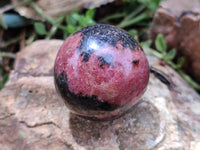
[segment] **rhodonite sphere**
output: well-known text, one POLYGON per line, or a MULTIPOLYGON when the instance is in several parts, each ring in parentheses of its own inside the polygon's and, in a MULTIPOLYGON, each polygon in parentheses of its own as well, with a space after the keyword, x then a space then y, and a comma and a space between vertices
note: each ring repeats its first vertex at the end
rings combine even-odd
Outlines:
POLYGON ((111 25, 97 24, 95 25, 87 26, 77 31, 68 37, 60 48, 57 54, 54 67, 54 78, 57 91, 67 106, 73 113, 93 119, 105 119, 118 117, 130 109, 139 101, 147 86, 149 78, 149 65, 147 59, 143 50, 139 43, 130 35, 126 31, 111 25))

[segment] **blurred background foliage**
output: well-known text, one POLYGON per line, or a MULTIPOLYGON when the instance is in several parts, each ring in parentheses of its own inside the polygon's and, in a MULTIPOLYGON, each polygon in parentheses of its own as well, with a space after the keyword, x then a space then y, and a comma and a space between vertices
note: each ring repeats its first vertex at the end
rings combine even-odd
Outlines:
POLYGON ((46 15, 44 11, 36 4, 34 0, 24 0, 20 1, 17 5, 14 5, 9 1, 0 0, 0 26, 1 24, 0 33, 0 89, 2 89, 8 79, 9 73, 13 67, 14 62, 16 53, 17 52, 34 41, 40 39, 64 39, 77 30, 83 27, 94 24, 98 23, 111 24, 119 27, 124 29, 131 34, 135 38, 140 41, 146 52, 156 56, 160 59, 164 61, 173 68, 177 70, 190 84, 198 90, 200 90, 200 86, 188 76, 181 71, 181 67, 184 62, 184 57, 175 62, 174 59, 176 56, 176 50, 174 49, 167 51, 167 47, 162 35, 158 35, 155 41, 151 41, 148 39, 147 32, 152 21, 154 13, 158 8, 159 4, 162 0, 117 0, 112 3, 109 3, 100 7, 92 9, 80 9, 76 8, 70 13, 64 13, 54 19, 50 16, 46 15), (43 18, 42 21, 24 17, 19 14, 14 9, 25 4, 32 8, 43 18))

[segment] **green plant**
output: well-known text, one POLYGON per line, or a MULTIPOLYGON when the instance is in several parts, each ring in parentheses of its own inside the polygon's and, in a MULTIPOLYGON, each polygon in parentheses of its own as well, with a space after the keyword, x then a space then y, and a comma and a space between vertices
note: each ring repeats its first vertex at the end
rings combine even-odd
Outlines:
POLYGON ((52 25, 51 26, 50 30, 47 30, 45 24, 41 22, 35 22, 34 24, 34 28, 37 34, 41 36, 45 36, 46 39, 51 39, 57 32, 61 27, 61 25, 65 17, 65 15, 62 15, 57 18, 58 19, 52 20, 47 20, 49 19, 45 20, 52 25))
POLYGON ((51 24, 52 27, 51 27, 50 31, 47 30, 44 23, 40 22, 35 22, 34 25, 35 31, 36 31, 38 35, 47 37, 45 38, 48 39, 49 39, 57 33, 58 29, 59 29, 63 32, 64 36, 63 38, 65 39, 68 36, 79 29, 86 26, 91 25, 96 23, 93 18, 95 13, 95 9, 89 9, 84 13, 86 14, 81 14, 76 10, 75 10, 69 15, 62 15, 55 20, 45 15, 41 9, 33 3, 32 2, 32 7, 34 7, 37 12, 41 14, 46 21, 51 24), (65 21, 66 25, 64 25, 63 21, 65 21))
POLYGON ((7 82, 8 78, 8 73, 7 75, 1 67, 0 69, 0 79, 1 77, 0 86, 0 90, 4 87, 6 82, 7 82))
POLYGON ((34 28, 39 35, 47 35, 47 33, 48 33, 44 24, 40 22, 35 22, 34 24, 34 28))
POLYGON ((173 61, 176 55, 176 49, 174 49, 174 48, 169 51, 167 51, 167 46, 164 37, 163 38, 162 34, 158 34, 155 41, 155 46, 156 50, 151 48, 151 46, 152 42, 149 40, 141 43, 142 46, 146 52, 147 53, 152 54, 160 59, 165 61, 165 62, 179 73, 185 80, 197 90, 200 90, 200 85, 196 82, 189 76, 182 71, 181 69, 184 63, 184 58, 182 57, 178 60, 176 64, 175 65, 174 61, 173 61))
POLYGON ((85 14, 81 14, 76 10, 73 11, 72 14, 67 16, 66 19, 66 24, 67 24, 66 26, 62 26, 62 28, 65 33, 65 37, 66 37, 71 34, 78 30, 79 29, 86 26, 96 24, 96 21, 92 18, 94 18, 95 10, 96 9, 90 9, 86 11, 85 14))
POLYGON ((159 3, 163 0, 136 0, 141 4, 142 4, 147 7, 147 8, 153 12, 155 12, 157 10, 159 3))
MULTIPOLYGON (((107 22, 105 21, 110 21, 118 19, 119 20, 120 20, 117 24, 118 27, 123 28, 128 28, 133 26, 138 27, 148 27, 150 23, 149 19, 150 20, 151 20, 155 11, 156 11, 161 0, 123 0, 125 3, 123 7, 123 10, 120 10, 114 14, 111 15, 104 18, 102 21, 107 22)), ((130 33, 132 34, 131 31, 130 33)), ((129 30, 128 31, 129 33, 129 30)))
MULTIPOLYGON (((0 91, 3 87, 4 89, 5 84, 8 80, 8 76, 9 78, 8 74, 3 67, 0 66, 0 91)), ((8 52, 2 52, 0 49, 0 59, 3 58, 8 58, 15 59, 16 55, 12 53, 8 52)), ((8 45, 11 43, 7 43, 8 45)))
MULTIPOLYGON (((128 28, 128 30, 127 31, 137 39, 138 37, 138 29, 133 29, 133 26, 138 27, 138 26, 143 28, 139 31, 143 33, 145 30, 143 29, 148 27, 153 16, 153 14, 158 7, 158 5, 161 0, 124 0, 125 3, 123 5, 117 12, 109 16, 107 16, 100 21, 106 22, 112 20, 121 20, 117 23, 115 23, 115 25, 121 28, 128 28)), ((52 26, 49 32, 45 27, 44 23, 40 22, 41 23, 35 22, 34 25, 36 32, 41 36, 45 36, 47 40, 48 39, 49 39, 57 33, 58 29, 62 31, 64 34, 64 39, 72 33, 81 28, 90 25, 97 23, 94 19, 95 11, 95 9, 91 9, 87 10, 84 14, 82 13, 78 13, 78 11, 74 10, 71 14, 66 16, 62 16, 56 21, 50 17, 45 14, 42 9, 37 6, 33 1, 30 1, 29 3, 31 7, 35 9, 35 10, 39 15, 43 17, 44 20, 52 25, 52 26)))

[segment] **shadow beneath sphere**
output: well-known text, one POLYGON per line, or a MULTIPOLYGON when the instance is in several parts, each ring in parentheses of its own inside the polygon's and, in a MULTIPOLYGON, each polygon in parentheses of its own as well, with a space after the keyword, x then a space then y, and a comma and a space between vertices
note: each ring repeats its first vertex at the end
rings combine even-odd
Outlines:
POLYGON ((156 140, 160 133, 160 119, 159 112, 153 104, 146 101, 142 101, 137 104, 128 112, 124 115, 117 119, 109 121, 97 121, 89 120, 85 118, 78 116, 70 112, 70 127, 72 135, 75 140, 79 145, 84 147, 87 149, 95 149, 96 147, 100 147, 104 149, 143 149, 148 149, 154 147, 156 144, 156 140), (142 144, 142 148, 141 147, 142 144))

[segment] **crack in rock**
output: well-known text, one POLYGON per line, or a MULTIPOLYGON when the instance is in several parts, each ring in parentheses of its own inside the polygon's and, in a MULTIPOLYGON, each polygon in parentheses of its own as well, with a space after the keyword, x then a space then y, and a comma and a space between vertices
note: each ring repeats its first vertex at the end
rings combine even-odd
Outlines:
POLYGON ((75 150, 72 145, 67 142, 64 142, 64 145, 71 150, 75 150))
POLYGON ((60 126, 59 126, 55 123, 51 121, 46 122, 36 123, 33 125, 31 125, 24 121, 20 121, 20 123, 25 124, 25 126, 29 128, 33 128, 46 125, 53 125, 60 129, 60 126))
POLYGON ((9 114, 5 114, 0 116, 0 120, 3 120, 8 118, 14 115, 15 115, 15 113, 11 113, 9 114))

